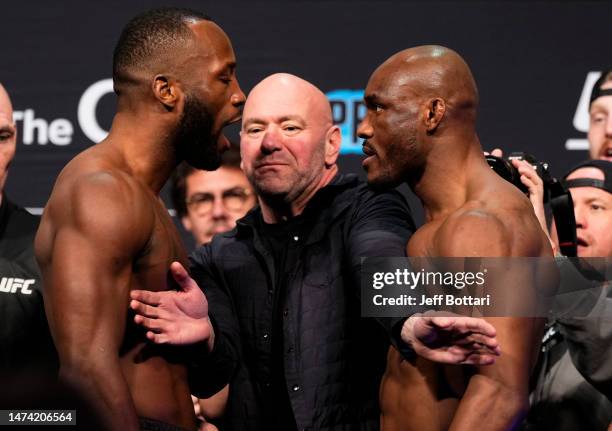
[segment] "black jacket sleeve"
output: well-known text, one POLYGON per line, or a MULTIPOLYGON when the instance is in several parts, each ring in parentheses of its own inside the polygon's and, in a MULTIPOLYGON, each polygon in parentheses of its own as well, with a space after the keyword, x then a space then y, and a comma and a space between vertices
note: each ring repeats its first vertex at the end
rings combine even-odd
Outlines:
POLYGON ((213 250, 211 245, 207 244, 194 251, 190 256, 190 267, 191 275, 198 284, 205 294, 208 301, 209 313, 215 334, 214 346, 212 352, 208 353, 204 346, 193 346, 190 353, 189 370, 189 383, 193 394, 201 398, 207 398, 215 394, 227 384, 236 370, 240 355, 240 342, 239 327, 235 317, 234 308, 230 293, 219 274, 213 262, 213 250))
MULTIPOLYGON (((377 258, 406 257, 406 244, 415 230, 415 227, 408 204, 400 193, 395 190, 378 193, 366 188, 360 198, 355 202, 352 217, 348 224, 347 245, 353 281, 359 296, 361 293, 361 268, 362 258, 377 258)), ((392 343, 406 358, 411 358, 414 352, 402 341, 400 335, 402 325, 408 316, 388 318, 377 318, 378 322, 383 326, 391 338, 392 343)), ((387 259, 380 259, 381 271, 385 271, 384 265, 392 265, 387 259)), ((414 313, 424 311, 415 307, 414 313)), ((396 268, 388 267, 389 272, 396 268)))

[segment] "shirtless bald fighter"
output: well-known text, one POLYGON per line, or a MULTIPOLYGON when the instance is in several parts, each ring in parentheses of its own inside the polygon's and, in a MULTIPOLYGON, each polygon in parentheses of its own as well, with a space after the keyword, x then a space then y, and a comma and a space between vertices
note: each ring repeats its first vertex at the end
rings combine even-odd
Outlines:
MULTIPOLYGON (((60 377, 95 404, 108 430, 134 430, 164 423, 167 429, 195 429, 196 421, 190 396, 186 359, 170 348, 150 345, 128 314, 129 293, 133 289, 160 291, 176 287, 168 269, 173 261, 187 263, 179 236, 159 196, 160 190, 177 164, 183 160, 201 169, 215 169, 219 163, 219 153, 230 145, 222 133, 223 126, 240 119, 240 108, 245 98, 235 78, 236 60, 230 41, 222 29, 199 12, 180 9, 160 9, 135 17, 125 28, 115 49, 113 71, 114 88, 118 96, 117 112, 107 139, 75 157, 60 173, 44 213, 35 243, 37 258, 44 276, 46 310, 61 362, 60 377)), ((206 311, 200 320, 208 347, 212 346, 213 332, 206 311)), ((179 285, 186 275, 179 264, 173 264, 172 272, 179 285)), ((189 334, 182 332, 182 338, 189 343, 189 334)))
MULTIPOLYGON (((448 257, 551 256, 550 245, 539 225, 528 200, 518 190, 494 173, 486 163, 475 129, 478 94, 471 72, 462 58, 451 50, 436 46, 423 46, 402 51, 388 59, 371 76, 365 92, 367 115, 357 131, 364 140, 364 152, 367 156, 363 163, 370 184, 389 187, 406 181, 425 206, 426 222, 409 241, 406 252, 411 256, 448 257)), ((509 430, 518 424, 528 405, 528 378, 535 359, 542 322, 537 318, 486 318, 496 328, 502 354, 492 366, 454 366, 434 364, 420 357, 413 363, 403 359, 393 347, 389 350, 387 369, 381 385, 381 425, 384 430, 509 430)), ((409 327, 419 317, 411 317, 403 328, 409 327)))

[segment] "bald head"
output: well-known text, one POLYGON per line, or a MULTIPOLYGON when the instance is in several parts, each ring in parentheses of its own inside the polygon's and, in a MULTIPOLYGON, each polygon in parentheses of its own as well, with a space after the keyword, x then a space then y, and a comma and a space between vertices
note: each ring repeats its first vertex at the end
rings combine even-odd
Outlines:
POLYGON ((307 107, 307 112, 317 124, 328 127, 332 125, 332 113, 328 99, 322 91, 308 81, 294 75, 285 73, 278 73, 269 76, 256 85, 249 94, 244 108, 243 117, 246 121, 250 113, 274 110, 290 112, 300 105, 307 107))
POLYGON ((407 99, 417 99, 423 101, 430 99, 439 98, 445 101, 445 115, 449 117, 460 117, 462 122, 469 118, 475 122, 478 99, 478 91, 470 68, 461 56, 451 49, 434 45, 427 45, 407 49, 399 52, 392 56, 381 65, 372 76, 372 81, 376 76, 388 87, 392 89, 407 99))
POLYGON ((10 98, 3 85, 0 83, 0 192, 2 192, 6 179, 8 173, 8 169, 14 157, 16 144, 16 130, 13 118, 13 110, 10 98))
POLYGON ((13 113, 12 104, 9 95, 4 87, 0 82, 0 116, 5 116, 9 118, 12 123, 12 117, 13 113))

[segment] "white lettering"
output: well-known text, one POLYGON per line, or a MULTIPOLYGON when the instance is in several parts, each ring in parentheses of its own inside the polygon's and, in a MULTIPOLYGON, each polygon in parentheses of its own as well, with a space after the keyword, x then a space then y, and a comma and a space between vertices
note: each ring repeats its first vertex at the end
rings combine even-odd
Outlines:
POLYGON ((23 285, 24 280, 20 278, 14 278, 13 280, 13 284, 11 289, 11 293, 16 293, 17 289, 20 289, 23 285))
POLYGON ((13 118, 15 122, 22 121, 23 139, 23 144, 30 145, 34 143, 36 138, 36 143, 40 145, 46 145, 50 142, 55 145, 61 146, 70 144, 73 132, 73 127, 70 121, 64 118, 60 118, 53 120, 49 125, 48 121, 42 118, 36 118, 34 109, 29 108, 22 111, 14 111, 13 118))
POLYGON ((102 141, 107 136, 108 132, 102 129, 99 124, 96 117, 96 108, 101 98, 105 95, 113 92, 113 83, 112 79, 104 79, 94 83, 85 90, 79 102, 77 115, 79 124, 85 136, 95 143, 102 141))
POLYGON ((0 278, 0 292, 11 293, 17 293, 18 289, 23 294, 29 295, 33 293, 33 292, 30 288, 31 285, 35 284, 36 280, 34 279, 27 279, 7 277, 0 278))
POLYGON ((24 111, 23 126, 23 143, 27 145, 34 143, 34 131, 37 130, 37 143, 44 146, 48 141, 48 137, 47 133, 48 127, 46 120, 39 118, 35 118, 35 114, 33 109, 27 109, 24 111))
POLYGON ((66 119, 62 118, 58 118, 50 123, 48 130, 49 139, 54 145, 62 146, 70 144, 72 140, 73 131, 73 127, 70 121, 66 119))

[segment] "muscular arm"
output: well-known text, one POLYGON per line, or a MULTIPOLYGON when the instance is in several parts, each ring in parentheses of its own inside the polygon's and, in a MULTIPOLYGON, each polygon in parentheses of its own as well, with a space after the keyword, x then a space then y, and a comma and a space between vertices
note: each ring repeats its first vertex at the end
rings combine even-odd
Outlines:
POLYGON ((119 349, 124 335, 133 259, 146 241, 147 217, 136 202, 130 186, 108 174, 98 174, 81 180, 68 190, 58 190, 49 203, 36 240, 37 257, 43 271, 46 311, 60 360, 60 378, 73 387, 96 408, 108 429, 137 430, 138 422, 130 392, 119 365, 119 349))
MULTIPOLYGON (((485 317, 496 328, 497 338, 504 353, 493 365, 476 367, 458 407, 449 429, 454 431, 479 429, 484 430, 509 430, 520 421, 528 406, 528 381, 536 353, 543 323, 542 319, 523 317, 485 317)), ((440 229, 436 243, 438 255, 448 257, 474 257, 535 256, 542 248, 539 244, 544 241, 543 236, 533 235, 516 238, 521 234, 494 216, 478 212, 472 212, 459 217, 440 229)), ((493 301, 527 300, 526 295, 535 289, 533 275, 526 266, 500 260, 496 264, 495 284, 493 294, 493 301)), ((536 225, 533 230, 540 231, 536 225)))
MULTIPOLYGON (((444 318, 433 317, 405 319, 410 316, 377 319, 390 336, 393 346, 406 358, 413 358, 415 353, 434 361, 444 363, 476 363, 487 364, 493 362, 495 356, 500 354, 495 337, 495 330, 480 319, 465 319, 458 316, 452 317, 447 314, 444 318), (448 342, 427 344, 424 341, 432 339, 439 335, 446 336, 448 342), (483 348, 474 349, 470 343, 474 337, 483 341, 483 348), (416 326, 413 324, 418 319, 416 326)), ((406 256, 406 244, 415 229, 409 208, 403 197, 396 191, 383 193, 367 193, 359 205, 348 225, 347 251, 346 256, 352 269, 352 282, 360 296, 362 257, 371 258, 367 266, 383 272, 396 270, 397 260, 387 259, 406 256)), ((409 309, 411 315, 427 311, 425 306, 414 305, 409 309)), ((409 267, 408 259, 404 264, 409 267)))

